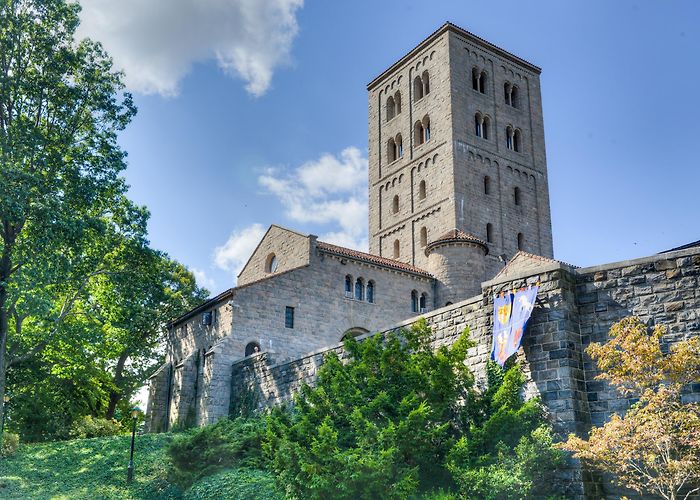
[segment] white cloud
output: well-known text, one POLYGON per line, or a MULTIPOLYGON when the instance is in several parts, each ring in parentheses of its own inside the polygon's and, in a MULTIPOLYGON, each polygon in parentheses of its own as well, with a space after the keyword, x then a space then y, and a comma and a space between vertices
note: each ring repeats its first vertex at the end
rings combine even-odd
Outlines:
POLYGON ((265 233, 266 231, 261 224, 256 223, 241 230, 232 232, 225 244, 214 249, 214 264, 221 269, 232 273, 234 278, 238 275, 265 233))
POLYGON ((269 169, 258 179, 260 184, 281 201, 289 218, 296 221, 332 225, 327 234, 321 237, 322 240, 359 249, 366 249, 368 216, 367 199, 367 159, 358 148, 348 147, 342 151, 338 157, 324 153, 319 159, 307 162, 293 170, 277 169, 269 169))
POLYGON ((177 94, 179 81, 187 74, 194 63, 214 59, 225 72, 243 79, 249 92, 258 97, 269 89, 274 69, 289 62, 290 48, 298 30, 296 11, 304 5, 302 0, 82 0, 81 24, 77 35, 100 41, 114 60, 116 67, 125 71, 127 87, 135 92, 171 95, 177 94))
POLYGON ((216 291, 217 287, 215 280, 207 275, 205 271, 195 267, 191 267, 190 269, 200 287, 204 287, 210 291, 216 291))

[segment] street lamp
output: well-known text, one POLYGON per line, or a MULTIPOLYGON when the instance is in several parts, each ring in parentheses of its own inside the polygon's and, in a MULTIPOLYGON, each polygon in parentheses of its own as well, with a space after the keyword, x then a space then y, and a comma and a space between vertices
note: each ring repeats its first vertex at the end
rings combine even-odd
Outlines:
POLYGON ((128 468, 127 473, 127 482, 132 482, 134 474, 134 463, 133 458, 134 454, 135 434, 137 420, 140 410, 138 407, 134 407, 131 412, 132 418, 132 433, 131 444, 130 459, 128 468))
POLYGON ((4 430, 6 415, 7 413, 8 403, 10 399, 9 395, 5 394, 3 399, 4 403, 3 406, 3 410, 2 423, 0 427, 0 435, 4 434, 4 430))

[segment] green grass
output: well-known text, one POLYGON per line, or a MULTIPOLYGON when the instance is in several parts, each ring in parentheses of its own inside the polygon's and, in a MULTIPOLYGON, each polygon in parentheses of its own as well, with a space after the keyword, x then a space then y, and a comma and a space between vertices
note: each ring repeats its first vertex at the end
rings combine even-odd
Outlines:
POLYGON ((158 499, 181 498, 181 492, 167 481, 168 460, 164 448, 173 437, 169 434, 150 434, 137 437, 135 449, 135 480, 129 485, 126 480, 129 456, 130 436, 120 436, 46 443, 22 446, 16 455, 7 459, 0 459, 0 498, 7 499, 21 498, 44 499, 158 499))

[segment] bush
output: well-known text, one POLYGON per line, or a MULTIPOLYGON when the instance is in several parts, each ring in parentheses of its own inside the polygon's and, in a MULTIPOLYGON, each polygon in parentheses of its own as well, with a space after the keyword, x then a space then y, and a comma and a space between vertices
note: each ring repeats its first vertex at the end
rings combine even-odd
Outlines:
POLYGON ((233 469, 221 471, 215 474, 201 479, 194 484, 184 495, 184 500, 216 500, 220 499, 237 500, 263 499, 268 500, 284 499, 284 493, 277 488, 274 477, 271 473, 259 470, 249 469, 233 469))
POLYGON ((184 433, 176 437, 167 449, 174 468, 171 479, 186 488, 198 479, 224 469, 239 468, 263 468, 264 464, 261 448, 261 442, 266 431, 266 420, 261 417, 253 418, 221 419, 217 423, 184 433))
POLYGON ((19 436, 20 435, 8 432, 4 432, 1 437, 2 443, 0 447, 0 457, 9 457, 14 455, 19 447, 19 436))
POLYGON ((70 437, 76 439, 113 436, 122 433, 124 430, 120 422, 113 419, 96 418, 88 415, 80 418, 73 422, 70 432, 70 437))

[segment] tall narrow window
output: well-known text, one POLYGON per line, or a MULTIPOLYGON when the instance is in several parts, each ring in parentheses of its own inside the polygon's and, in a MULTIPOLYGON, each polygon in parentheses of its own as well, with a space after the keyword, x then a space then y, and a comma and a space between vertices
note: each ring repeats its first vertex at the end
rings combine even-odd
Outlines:
POLYGON ((366 291, 366 298, 367 302, 372 303, 374 303, 374 298, 375 286, 374 281, 370 280, 367 284, 366 291))
POLYGON ((424 141, 426 141, 430 140, 431 134, 430 122, 430 118, 426 115, 423 119, 424 137, 424 141))
POLYGON ((521 193, 519 187, 515 187, 514 190, 514 201, 515 205, 520 205, 521 203, 521 193))
POLYGON ((419 184, 418 197, 421 200, 426 198, 426 183, 423 179, 419 184))
POLYGON ((418 294, 414 289, 411 293, 411 308, 412 312, 418 312, 419 310, 418 294))
POLYGON ((513 134, 513 129, 510 125, 506 127, 506 145, 507 149, 511 150, 515 149, 513 147, 513 138, 514 132, 513 134))
POLYGON ((423 85, 423 94, 426 95, 430 93, 430 89, 429 76, 428 70, 424 71, 422 75, 423 85))
POLYGON ((395 115, 397 115, 401 113, 401 95, 399 91, 397 91, 394 95, 395 111, 395 115))
POLYGON ((392 212, 395 214, 399 212, 399 199, 398 195, 396 195, 393 197, 392 206, 392 212))
POLYGON ((483 127, 482 129, 483 122, 483 118, 481 114, 477 113, 474 118, 475 134, 478 137, 483 137, 483 127))
POLYGON ((514 151, 519 152, 521 151, 521 133, 519 129, 514 130, 513 139, 513 147, 514 151))
POLYGON ((285 327, 288 328, 294 328, 294 307, 286 306, 285 311, 285 327))
POLYGON ((479 91, 479 72, 477 68, 473 68, 472 71, 472 84, 473 90, 479 91))
POLYGON ((493 227, 491 223, 487 223, 486 229, 487 243, 493 243, 493 227))
POLYGON ((426 227, 422 227, 420 231, 420 243, 421 247, 426 247, 427 245, 427 229, 426 227))
POLYGON ((397 146, 394 138, 390 138, 387 145, 387 159, 389 163, 391 163, 397 159, 397 146))
POLYGON ((512 105, 511 99, 512 93, 512 88, 510 83, 505 81, 504 86, 504 100, 506 105, 512 105))
POLYGON ((485 176, 484 179, 484 193, 485 195, 489 195, 491 192, 491 188, 490 184, 491 184, 489 176, 485 176))
POLYGON ((363 281, 361 278, 357 278, 357 279, 355 283, 355 299, 358 300, 363 300, 364 296, 364 292, 363 281))
POLYGON ((517 238, 517 242, 518 250, 524 250, 524 237, 522 233, 518 233, 517 238))
POLYGON ((511 92, 510 101, 510 105, 516 108, 519 108, 519 95, 518 88, 517 86, 513 86, 511 92))
POLYGON ((399 258, 400 256, 400 243, 398 239, 394 241, 393 248, 393 257, 395 258, 399 258))
POLYGON ((352 291, 353 281, 351 276, 347 275, 345 278, 345 293, 346 297, 352 297, 352 291))
POLYGON ((414 142, 416 146, 420 145, 424 143, 424 133, 423 124, 419 121, 415 123, 414 128, 414 142))
POLYGON ((427 295, 426 293, 422 293, 420 297, 419 307, 421 313, 427 312, 427 295))
POLYGON ((277 257, 274 253, 270 253, 266 259, 265 267, 265 271, 268 273, 272 273, 276 272, 278 265, 277 257))
POLYGON ((396 137, 395 141, 396 149, 396 157, 399 158, 403 157, 403 150, 402 137, 399 133, 396 137))
POLYGON ((487 75, 485 71, 481 71, 480 75, 479 76, 479 92, 483 94, 485 94, 486 87, 487 75))
POLYGON ((395 116, 396 112, 396 107, 395 103, 394 98, 395 97, 391 96, 387 99, 386 110, 386 120, 389 121, 395 116))
POLYGON ((420 100, 423 96, 423 84, 422 80, 420 76, 416 76, 414 80, 414 101, 416 101, 420 100))
POLYGON ((484 116, 483 121, 482 130, 483 138, 485 139, 489 139, 490 135, 490 119, 488 116, 484 116))

